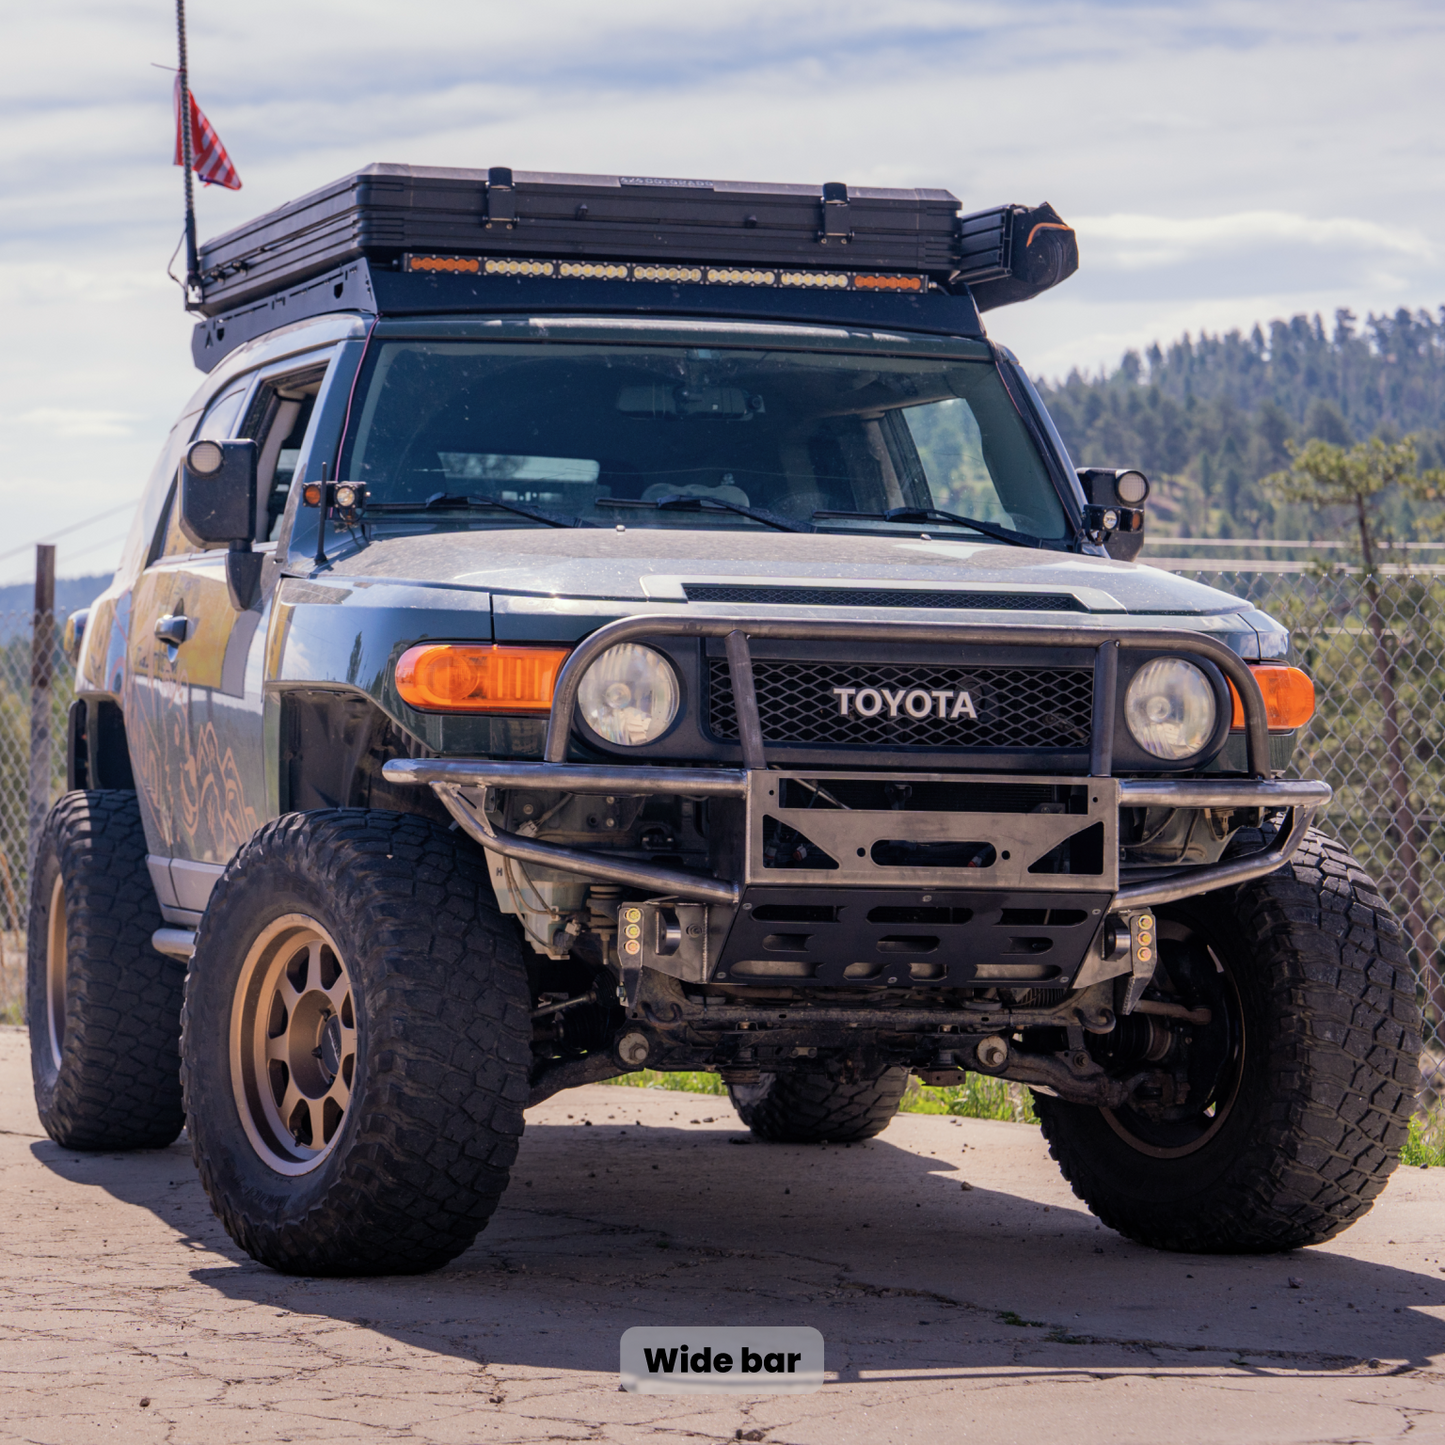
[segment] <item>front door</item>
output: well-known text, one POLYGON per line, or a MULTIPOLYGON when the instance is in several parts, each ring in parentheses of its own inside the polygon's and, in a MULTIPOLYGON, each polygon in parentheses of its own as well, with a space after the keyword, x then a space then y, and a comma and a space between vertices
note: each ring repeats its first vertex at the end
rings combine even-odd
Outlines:
MULTIPOLYGON (((267 816, 263 739, 262 654, 278 569, 270 562, 263 568, 260 595, 252 608, 238 613, 231 605, 225 577, 225 552, 190 552, 177 562, 171 604, 173 615, 186 617, 187 641, 180 647, 186 730, 185 756, 173 779, 176 848, 171 869, 181 907, 202 912, 216 878, 241 846, 251 838, 267 816)), ((274 541, 326 369, 326 359, 311 358, 303 368, 261 375, 232 434, 258 442, 258 501, 254 544, 259 551, 274 553, 274 541)))
MULTIPOLYGON (((172 884, 170 865, 178 850, 180 817, 175 782, 185 767, 188 750, 186 652, 191 638, 175 625, 179 566, 191 547, 179 529, 177 518, 177 480, 181 456, 193 437, 184 431, 173 436, 168 461, 173 470, 166 502, 146 566, 133 588, 122 699, 135 782, 147 833, 149 862, 159 899, 168 910, 181 907, 172 884)), ((249 383, 237 382, 212 401, 194 435, 220 439, 229 435, 241 412, 249 383)))

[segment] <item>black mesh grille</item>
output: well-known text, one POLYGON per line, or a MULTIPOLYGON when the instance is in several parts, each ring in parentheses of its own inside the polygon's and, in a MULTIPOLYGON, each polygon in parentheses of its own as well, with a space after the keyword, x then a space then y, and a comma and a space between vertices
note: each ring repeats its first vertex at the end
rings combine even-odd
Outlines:
POLYGON ((929 609, 986 609, 993 610, 1084 611, 1088 610, 1072 595, 932 590, 708 584, 683 584, 688 600, 736 604, 773 603, 807 606, 843 606, 876 608, 905 607, 929 609))
MULTIPOLYGON (((754 676, 764 740, 781 744, 819 744, 862 748, 957 747, 1084 749, 1090 744, 1093 678, 1091 670, 1058 668, 907 666, 754 659, 754 676), (858 691, 874 689, 880 708, 874 717, 860 715, 855 704, 861 700, 870 711, 876 699, 858 696, 858 691), (977 717, 954 716, 960 693, 966 693, 977 717), (914 710, 922 712, 920 692, 928 695, 929 714, 915 717, 907 714, 908 696, 914 694, 914 710), (847 715, 842 714, 838 688, 855 689, 847 715), (952 693, 940 701, 934 693, 952 693)), ((709 727, 714 736, 725 741, 738 738, 736 711, 727 660, 709 657, 709 727)))

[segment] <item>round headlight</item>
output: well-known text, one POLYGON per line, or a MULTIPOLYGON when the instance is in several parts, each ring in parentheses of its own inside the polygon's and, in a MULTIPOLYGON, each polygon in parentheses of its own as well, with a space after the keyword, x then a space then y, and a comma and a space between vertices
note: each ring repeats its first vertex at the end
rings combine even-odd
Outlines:
POLYGON ((1201 669, 1182 658, 1159 658, 1148 663, 1132 678, 1125 696, 1125 720, 1129 731, 1137 743, 1154 757, 1177 762, 1201 751, 1214 732, 1217 719, 1217 705, 1213 689, 1201 669))
POLYGON ((673 668, 663 656, 649 647, 626 643, 608 649, 592 663, 584 675, 579 688, 578 699, 582 714, 590 728, 599 736, 618 745, 638 746, 651 742, 663 734, 675 719, 679 708, 679 687, 673 668))

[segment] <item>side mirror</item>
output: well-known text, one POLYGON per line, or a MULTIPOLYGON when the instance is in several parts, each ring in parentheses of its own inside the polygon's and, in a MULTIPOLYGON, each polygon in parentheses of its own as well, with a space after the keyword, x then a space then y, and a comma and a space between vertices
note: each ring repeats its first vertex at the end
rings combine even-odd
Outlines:
POLYGON ((209 550, 227 546, 226 575, 230 600, 236 611, 248 610, 257 601, 263 557, 252 550, 256 505, 258 448, 254 440, 213 441, 204 439, 190 445, 181 469, 179 522, 183 534, 199 548, 209 550))
POLYGON ((210 549, 251 543, 254 527, 258 453, 255 440, 221 441, 195 441, 186 453, 182 469, 180 493, 180 527, 187 538, 199 548, 210 549))
POLYGON ((1136 469, 1079 468, 1077 472, 1089 505, 1086 509, 1085 525, 1102 543, 1108 555, 1118 560, 1134 561, 1144 545, 1144 504, 1150 491, 1148 479, 1136 469))
POLYGON ((85 627, 91 610, 87 607, 70 613, 63 626, 61 638, 61 650, 73 666, 78 665, 85 627))

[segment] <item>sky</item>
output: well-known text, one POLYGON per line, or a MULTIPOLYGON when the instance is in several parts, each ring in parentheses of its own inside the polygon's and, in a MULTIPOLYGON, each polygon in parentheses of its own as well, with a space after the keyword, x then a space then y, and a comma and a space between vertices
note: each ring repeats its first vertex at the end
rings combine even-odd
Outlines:
MULTIPOLYGON (((1079 232, 1081 270, 1058 290, 984 319, 1037 377, 1114 367, 1125 349, 1300 313, 1438 308, 1445 303, 1445 197, 1439 76, 1445 65, 1445 7, 1433 0, 1144 3, 1140 0, 738 0, 681 6, 674 0, 405 0, 189 0, 191 83, 244 180, 241 192, 204 190, 197 203, 203 239, 371 161, 621 174, 943 187, 972 209, 1049 200, 1079 232)), ((189 362, 190 321, 165 267, 181 232, 181 173, 171 165, 174 8, 164 0, 0 0, 0 503, 0 584, 29 574, 35 541, 56 538, 61 575, 109 571, 164 434, 201 378, 189 362)))

